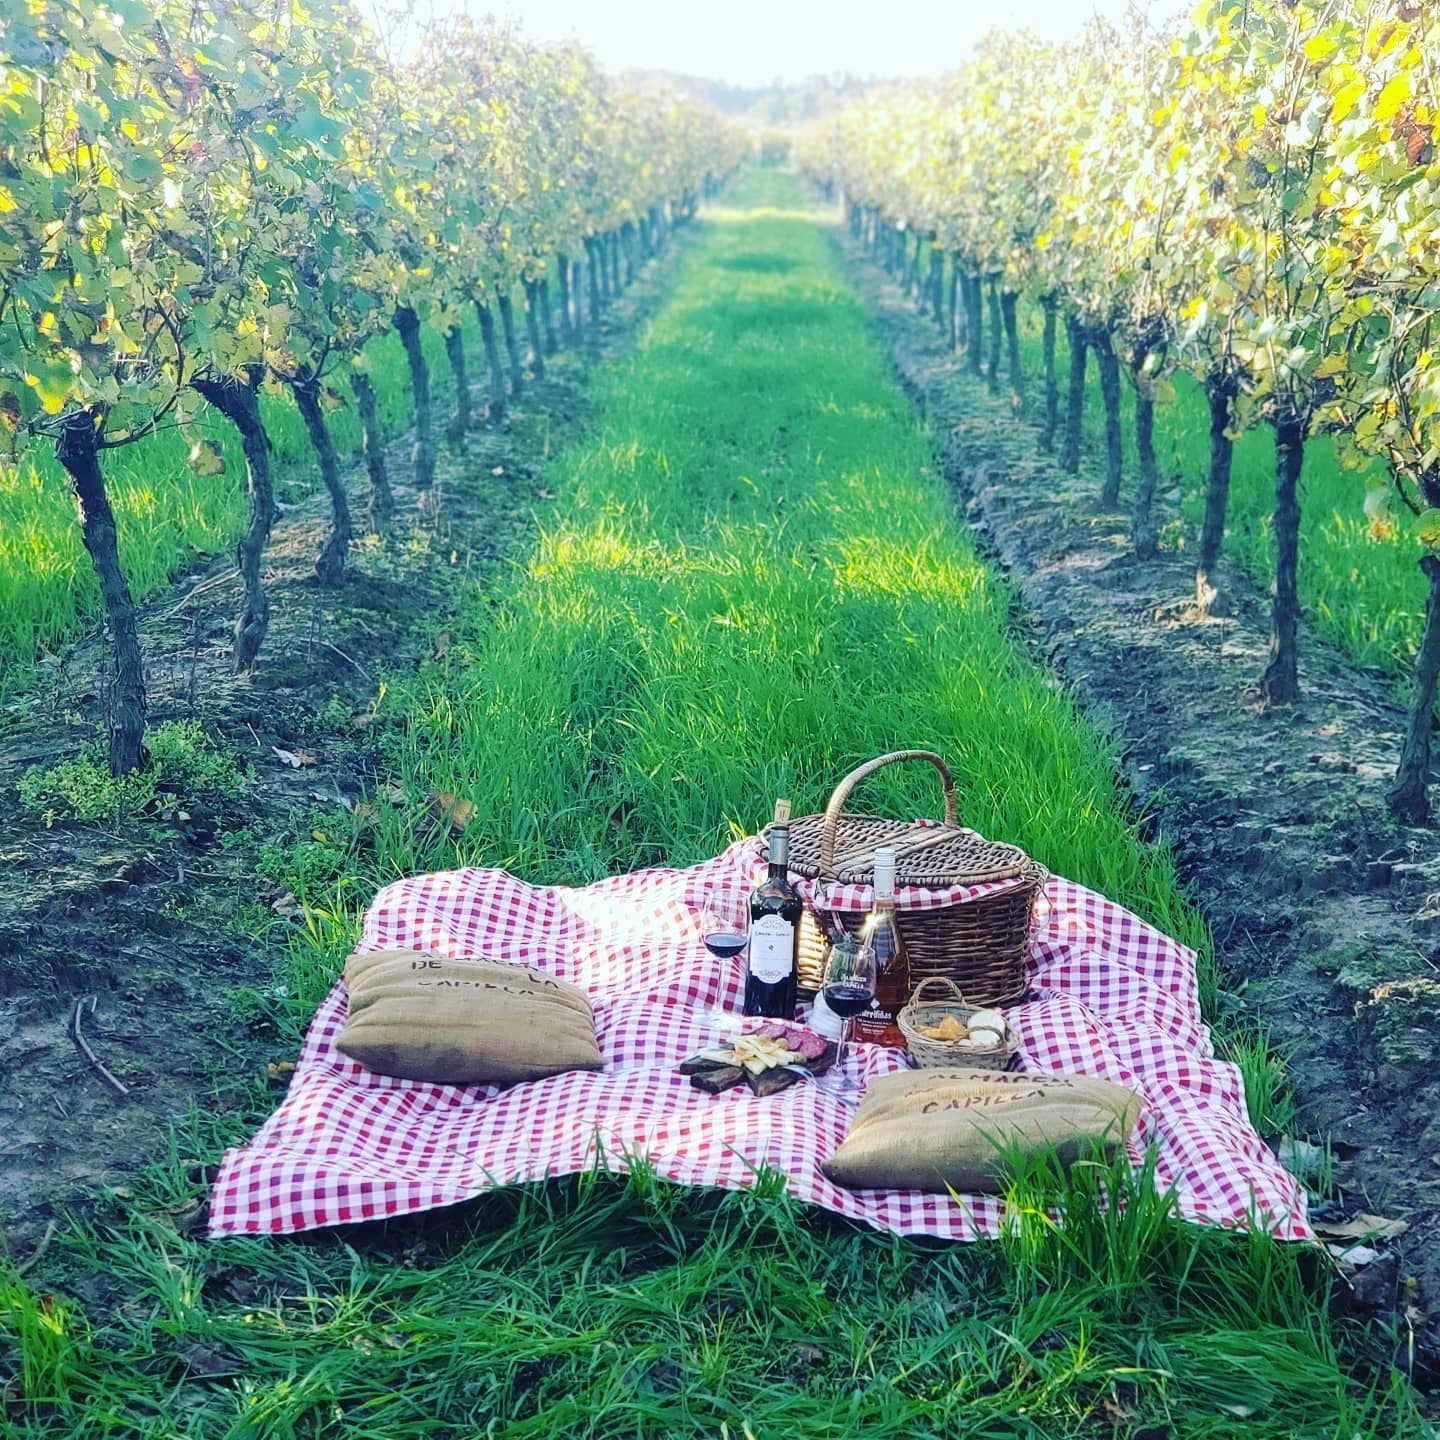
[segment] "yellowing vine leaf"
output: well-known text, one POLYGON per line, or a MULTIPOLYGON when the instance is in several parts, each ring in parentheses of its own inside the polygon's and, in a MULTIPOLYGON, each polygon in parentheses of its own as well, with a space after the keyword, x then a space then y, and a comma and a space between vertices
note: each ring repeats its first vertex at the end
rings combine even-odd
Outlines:
POLYGON ((187 464, 191 471, 200 476, 213 476, 223 474, 226 469, 226 462, 217 445, 211 440, 199 440, 193 444, 187 458, 187 464))
POLYGON ((1410 77, 1404 73, 1390 80, 1381 91, 1377 99, 1374 111, 1375 121, 1381 125, 1390 122, 1409 98, 1411 94, 1410 77))

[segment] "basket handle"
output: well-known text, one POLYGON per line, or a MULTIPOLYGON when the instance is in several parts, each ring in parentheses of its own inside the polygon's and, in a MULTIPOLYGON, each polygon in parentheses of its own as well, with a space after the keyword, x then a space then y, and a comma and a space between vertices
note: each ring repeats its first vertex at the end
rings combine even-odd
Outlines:
POLYGON ((963 1005, 970 1006, 958 984, 948 976, 931 976, 921 981, 911 993, 909 1003, 914 1004, 921 1003, 928 988, 934 986, 943 986, 949 993, 947 997, 963 1005))
POLYGON ((822 823, 818 864, 820 878, 834 878, 834 850, 839 820, 852 789, 863 779, 882 767, 903 761, 924 760, 933 765, 939 773, 943 792, 945 825, 954 828, 957 824, 957 817, 953 778, 942 756, 927 750, 912 749, 893 752, 871 760, 853 770, 836 787, 827 806, 822 823))

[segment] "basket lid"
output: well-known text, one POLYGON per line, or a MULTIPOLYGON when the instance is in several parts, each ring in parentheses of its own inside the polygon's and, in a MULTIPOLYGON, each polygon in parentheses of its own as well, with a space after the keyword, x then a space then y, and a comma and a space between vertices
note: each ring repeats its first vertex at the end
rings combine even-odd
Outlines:
MULTIPOLYGON (((825 877, 846 884, 872 884, 875 848, 888 845, 896 849, 896 885, 938 888, 1011 880, 1023 875, 1030 862, 1025 852, 1013 844, 988 840, 977 832, 949 824, 908 821, 848 813, 840 816, 836 827, 833 874, 825 877)), ((790 820, 789 870, 809 879, 820 877, 821 839, 825 816, 816 814, 790 820)), ((770 825, 761 834, 762 843, 768 844, 770 825)))

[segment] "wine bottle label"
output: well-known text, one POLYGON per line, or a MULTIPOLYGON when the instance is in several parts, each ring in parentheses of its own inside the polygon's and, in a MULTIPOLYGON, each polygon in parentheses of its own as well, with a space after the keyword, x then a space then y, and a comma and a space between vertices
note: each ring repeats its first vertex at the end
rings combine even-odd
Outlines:
POLYGON ((776 914, 767 914, 753 920, 750 933, 749 971, 754 978, 766 984, 772 984, 785 980, 792 973, 795 951, 795 926, 776 914))
POLYGON ((895 1018, 897 1010, 881 1004, 873 999, 871 1005, 854 1019, 853 1036, 857 1041, 894 1047, 904 1047, 907 1042, 895 1018))

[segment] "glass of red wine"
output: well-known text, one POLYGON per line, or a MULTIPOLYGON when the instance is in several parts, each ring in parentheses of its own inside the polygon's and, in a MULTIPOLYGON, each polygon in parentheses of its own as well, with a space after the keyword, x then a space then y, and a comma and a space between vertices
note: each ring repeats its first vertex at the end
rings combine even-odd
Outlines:
POLYGON ((711 1022, 723 1023, 739 1014, 745 980, 743 963, 737 967, 733 964, 747 946, 749 937, 743 909, 734 913, 712 902, 704 905, 699 917, 700 937, 707 951, 721 962, 717 976, 716 999, 706 1018, 711 1022))
POLYGON ((700 911, 700 938, 707 950, 718 960, 733 960, 751 942, 743 920, 710 904, 700 911))
POLYGON ((704 935, 703 940, 706 947, 712 955, 722 959, 731 959, 742 951, 748 942, 747 936, 732 930, 711 930, 704 935))
POLYGON ((711 905, 703 910, 700 919, 701 937, 706 949, 718 959, 729 960, 740 954, 749 942, 745 924, 742 920, 711 905))
POLYGON ((852 934, 835 938, 827 950, 822 981, 822 992, 825 1003, 842 1021, 842 1031, 832 1072, 835 1077, 832 1088, 843 1092, 859 1090, 862 1086, 858 1078, 849 1078, 844 1067, 845 1055, 854 1017, 868 1008, 874 998, 876 982, 876 957, 873 947, 859 945, 852 934))

